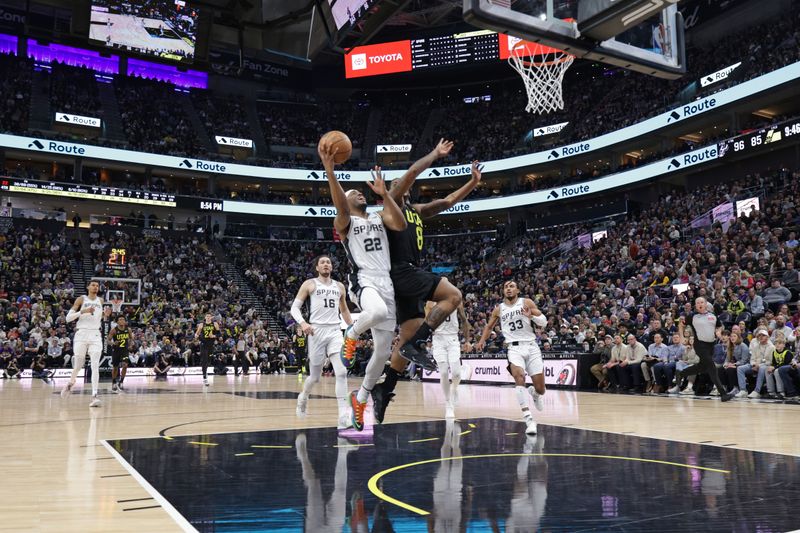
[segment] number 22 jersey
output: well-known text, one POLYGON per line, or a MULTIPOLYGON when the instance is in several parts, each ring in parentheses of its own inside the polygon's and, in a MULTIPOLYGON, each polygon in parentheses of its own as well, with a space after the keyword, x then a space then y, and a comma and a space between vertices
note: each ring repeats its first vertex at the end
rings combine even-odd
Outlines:
POLYGON ((381 216, 377 213, 370 213, 367 218, 351 216, 349 228, 346 239, 343 243, 353 274, 382 275, 388 276, 391 268, 389 249, 385 227, 381 216))

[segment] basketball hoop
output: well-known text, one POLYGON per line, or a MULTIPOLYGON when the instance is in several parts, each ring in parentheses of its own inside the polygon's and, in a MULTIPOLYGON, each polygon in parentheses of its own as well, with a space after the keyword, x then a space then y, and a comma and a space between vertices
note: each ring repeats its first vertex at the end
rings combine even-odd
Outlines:
POLYGON ((530 113, 542 114, 564 109, 562 86, 563 78, 567 70, 573 63, 575 56, 560 50, 539 45, 526 46, 519 52, 512 52, 508 58, 508 62, 521 76, 527 92, 528 100, 525 110, 530 113), (538 61, 532 61, 525 58, 537 56, 538 61))
POLYGON ((112 312, 114 315, 118 315, 121 313, 123 301, 120 299, 116 298, 111 300, 111 306, 112 312))

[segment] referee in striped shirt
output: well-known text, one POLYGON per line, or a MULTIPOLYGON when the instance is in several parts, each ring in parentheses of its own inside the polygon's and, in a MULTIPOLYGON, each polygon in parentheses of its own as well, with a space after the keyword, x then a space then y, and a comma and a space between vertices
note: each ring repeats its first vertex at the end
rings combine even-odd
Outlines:
POLYGON ((723 402, 731 400, 735 395, 726 391, 717 373, 713 358, 714 345, 721 335, 723 327, 717 316, 710 311, 707 300, 702 297, 695 299, 695 312, 686 317, 681 317, 679 321, 678 332, 681 338, 685 340, 685 327, 688 321, 694 333, 694 349, 699 358, 699 363, 690 366, 676 373, 676 385, 668 391, 673 394, 679 392, 682 379, 687 376, 702 373, 707 373, 716 387, 723 402))

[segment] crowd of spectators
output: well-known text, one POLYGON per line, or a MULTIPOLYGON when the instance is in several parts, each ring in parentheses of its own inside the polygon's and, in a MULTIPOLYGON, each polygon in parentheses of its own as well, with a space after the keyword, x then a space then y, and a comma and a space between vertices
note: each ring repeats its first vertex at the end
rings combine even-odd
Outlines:
POLYGON ((0 232, 0 311, 2 318, 0 329, 0 371, 4 377, 15 377, 24 369, 32 368, 37 359, 41 365, 45 356, 49 367, 61 366, 71 353, 71 338, 68 333, 65 320, 66 312, 72 304, 75 288, 73 284, 71 262, 80 257, 80 244, 67 238, 64 232, 52 233, 35 226, 9 224, 7 219, 0 232))
POLYGON ((184 112, 184 108, 179 96, 171 85, 162 82, 140 78, 118 76, 115 81, 116 93, 121 112, 121 116, 129 147, 133 149, 148 152, 180 156, 195 156, 205 152, 198 140, 191 122, 184 112))
POLYGON ((222 98, 214 97, 209 91, 195 91, 192 98, 193 104, 204 126, 209 137, 213 140, 215 136, 225 136, 248 139, 252 139, 253 134, 247 120, 245 105, 240 98, 222 98))
POLYGON ((0 54, 0 71, 2 75, 2 81, 0 81, 0 102, 2 102, 2 113, 0 113, 0 131, 7 133, 13 133, 24 132, 28 126, 28 117, 30 109, 31 77, 32 72, 29 61, 11 55, 0 54))
POLYGON ((260 101, 257 108, 262 124, 264 134, 269 145, 310 147, 315 148, 321 136, 328 131, 337 130, 346 132, 350 138, 354 148, 359 148, 363 141, 370 109, 368 104, 360 101, 341 102, 297 103, 285 103, 260 101))
POLYGON ((59 112, 99 118, 103 118, 103 112, 93 70, 68 66, 55 61, 51 63, 50 100, 52 112, 59 112))

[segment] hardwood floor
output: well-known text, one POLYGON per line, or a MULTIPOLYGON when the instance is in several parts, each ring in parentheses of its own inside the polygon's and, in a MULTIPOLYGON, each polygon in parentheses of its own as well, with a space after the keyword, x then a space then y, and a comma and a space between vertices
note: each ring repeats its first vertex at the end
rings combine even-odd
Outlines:
MULTIPOLYGON (((65 380, 49 385, 30 379, 0 381, 0 455, 3 467, 0 497, 3 502, 0 524, 1 531, 180 531, 178 511, 169 514, 170 502, 144 487, 138 469, 119 461, 116 454, 131 453, 120 439, 174 438, 222 434, 331 427, 337 422, 333 378, 323 378, 310 401, 306 418, 295 416, 295 397, 302 384, 294 375, 216 378, 211 387, 205 388, 198 377, 174 377, 168 382, 153 382, 151 378, 128 378, 126 395, 103 394, 101 408, 89 409, 88 384, 79 384, 72 395, 64 400, 57 394, 65 380), (114 453, 100 441, 108 441, 114 453)), ((544 412, 534 412, 542 435, 551 431, 547 425, 620 434, 620 439, 641 437, 785 455, 768 460, 796 467, 800 453, 800 406, 741 400, 723 404, 717 399, 614 395, 552 390, 546 395, 544 412)), ((443 395, 438 383, 399 383, 397 399, 391 403, 384 424, 419 423, 414 431, 433 431, 444 417, 443 395)), ((471 421, 485 417, 520 421, 519 410, 513 389, 490 386, 461 385, 456 413, 458 419, 471 421)), ((170 476, 170 468, 181 469, 180 461, 174 458, 162 463, 160 471, 148 474, 158 479, 170 476)), ((357 380, 350 379, 351 388, 357 387, 357 380)), ((292 462, 297 461, 294 453, 288 453, 292 462)), ((370 410, 366 422, 372 425, 370 410)), ((374 453, 380 453, 376 440, 374 453)))

